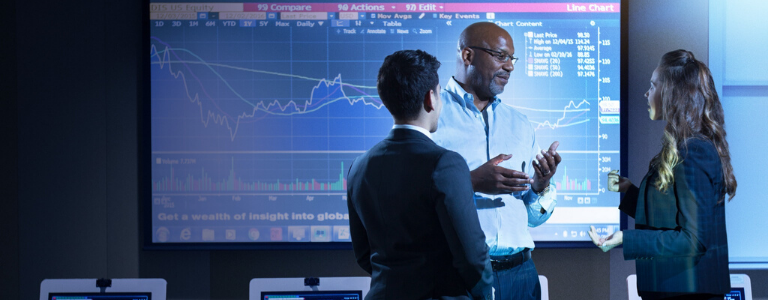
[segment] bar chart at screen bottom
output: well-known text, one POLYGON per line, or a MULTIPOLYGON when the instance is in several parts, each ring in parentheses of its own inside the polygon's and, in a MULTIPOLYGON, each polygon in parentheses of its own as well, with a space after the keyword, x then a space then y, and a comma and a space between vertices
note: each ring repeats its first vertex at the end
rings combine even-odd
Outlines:
POLYGON ((346 175, 349 167, 360 152, 320 153, 316 152, 308 153, 275 152, 271 153, 155 153, 151 160, 155 166, 152 179, 152 218, 156 225, 153 231, 153 239, 157 242, 310 242, 349 241, 346 195, 346 175))
POLYGON ((239 195, 310 193, 340 194, 346 191, 346 172, 352 162, 362 152, 322 153, 277 153, 237 154, 157 154, 153 156, 154 167, 152 181, 152 194, 184 194, 188 195, 225 194, 239 195))

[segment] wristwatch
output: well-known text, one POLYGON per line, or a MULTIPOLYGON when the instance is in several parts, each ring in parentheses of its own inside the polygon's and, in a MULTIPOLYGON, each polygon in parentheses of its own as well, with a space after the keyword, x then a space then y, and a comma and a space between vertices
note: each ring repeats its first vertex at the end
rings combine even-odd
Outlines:
POLYGON ((532 188, 531 190, 539 197, 542 197, 546 195, 548 193, 552 191, 553 189, 551 184, 548 184, 546 188, 539 192, 535 192, 532 188))

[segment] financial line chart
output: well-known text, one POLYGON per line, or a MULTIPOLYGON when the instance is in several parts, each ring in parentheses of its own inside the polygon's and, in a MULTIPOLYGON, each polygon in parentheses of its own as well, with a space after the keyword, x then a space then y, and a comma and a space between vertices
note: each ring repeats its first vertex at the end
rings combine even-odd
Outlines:
POLYGON ((570 100, 567 106, 562 109, 541 109, 526 107, 511 105, 510 106, 525 113, 526 112, 545 112, 549 113, 558 112, 556 113, 562 112, 562 117, 559 118, 553 123, 548 120, 542 122, 531 120, 530 122, 536 125, 535 130, 546 127, 550 129, 572 126, 591 121, 588 117, 581 120, 575 120, 578 118, 587 114, 591 109, 587 107, 591 104, 585 99, 577 104, 572 100, 570 100), (579 113, 575 115, 569 115, 569 113, 579 113), (588 108, 582 108, 583 105, 588 108))
MULTIPOLYGON (((240 27, 190 28, 153 28, 150 49, 152 80, 153 160, 195 160, 197 164, 168 166, 159 162, 153 170, 153 192, 159 194, 192 195, 196 193, 256 195, 323 192, 341 196, 343 190, 330 189, 344 186, 344 178, 339 179, 339 166, 349 166, 354 158, 385 137, 393 122, 375 91, 376 74, 384 56, 401 49, 424 49, 436 55, 443 64, 440 70, 441 84, 445 84, 456 66, 453 51, 439 50, 451 46, 463 27, 459 21, 451 27, 433 25, 435 38, 397 36, 349 35, 330 27, 304 28, 244 28, 240 27), (248 164, 247 155, 280 154, 284 160, 301 160, 308 157, 325 168, 305 169, 293 163, 286 172, 266 171, 248 164), (252 37, 270 33, 269 42, 264 43, 252 37), (232 177, 232 170, 240 169, 241 164, 248 172, 238 172, 239 178, 232 177), (230 188, 236 183, 239 189, 230 188)), ((558 32, 562 36, 580 36, 590 33, 594 36, 589 45, 599 42, 599 28, 569 29, 555 27, 525 31, 510 29, 513 39, 520 41, 525 59, 518 65, 502 98, 504 103, 526 114, 537 132, 540 146, 545 147, 555 140, 562 142, 559 151, 566 157, 565 175, 557 180, 563 195, 571 193, 596 195, 602 193, 600 180, 605 171, 601 164, 618 162, 618 123, 609 124, 608 134, 601 132, 602 102, 615 100, 601 96, 600 48, 575 49, 573 44, 559 45, 574 50, 540 49, 532 46, 542 32, 558 32), (539 76, 530 70, 544 69, 538 65, 561 71, 565 76, 539 76), (576 78, 571 69, 595 67, 595 73, 576 78), (592 55, 577 62, 575 56, 592 55), (537 57, 538 53, 547 53, 546 60, 537 57)), ((617 95, 618 88, 610 84, 608 94, 617 95)), ((611 54, 618 56, 618 48, 611 54)))
POLYGON ((257 119, 257 113, 269 114, 279 116, 288 116, 296 114, 303 114, 315 112, 337 101, 346 101, 351 105, 360 102, 380 110, 383 106, 377 95, 371 95, 362 90, 375 90, 376 86, 365 86, 342 83, 342 75, 338 74, 331 82, 326 79, 312 78, 304 76, 259 70, 217 63, 209 63, 187 49, 179 48, 174 48, 155 37, 151 37, 166 47, 159 52, 156 45, 151 45, 150 57, 158 60, 151 63, 162 69, 167 69, 172 76, 184 83, 185 94, 190 101, 198 106, 200 110, 201 121, 206 128, 212 120, 216 124, 224 126, 229 130, 230 139, 234 140, 239 126, 242 122, 252 119, 257 119), (318 82, 310 93, 310 97, 301 104, 293 99, 282 105, 277 99, 270 102, 261 101, 256 104, 239 94, 213 67, 228 68, 241 71, 259 73, 318 82), (206 66, 239 99, 253 107, 251 112, 242 112, 234 117, 219 107, 213 97, 209 94, 200 80, 187 65, 198 64, 206 66), (203 104, 198 93, 191 94, 188 85, 186 76, 183 71, 174 71, 171 64, 180 64, 187 67, 188 74, 194 78, 201 87, 202 91, 217 110, 204 111, 203 104), (347 87, 359 92, 362 96, 353 97, 347 96, 342 87, 347 87), (197 61, 180 60, 177 51, 186 53, 196 58, 197 61), (324 92, 324 96, 316 97, 315 92, 324 92), (172 55, 178 60, 172 60, 172 55), (229 123, 234 121, 234 126, 229 123))

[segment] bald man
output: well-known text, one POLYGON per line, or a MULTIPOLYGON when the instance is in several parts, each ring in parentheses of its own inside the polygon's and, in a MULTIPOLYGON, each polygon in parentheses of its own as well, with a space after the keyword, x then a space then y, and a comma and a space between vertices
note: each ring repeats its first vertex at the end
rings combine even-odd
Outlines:
POLYGON ((541 294, 537 271, 530 256, 535 244, 527 228, 539 226, 549 219, 556 205, 556 191, 549 183, 562 159, 556 151, 559 144, 555 142, 546 150, 541 150, 538 145, 533 126, 525 116, 497 97, 505 89, 516 61, 514 44, 509 32, 492 23, 483 22, 470 25, 462 32, 458 42, 456 72, 441 92, 444 105, 438 123, 439 130, 432 136, 436 143, 463 156, 469 166, 478 216, 488 244, 495 277, 495 299, 541 299, 541 294))

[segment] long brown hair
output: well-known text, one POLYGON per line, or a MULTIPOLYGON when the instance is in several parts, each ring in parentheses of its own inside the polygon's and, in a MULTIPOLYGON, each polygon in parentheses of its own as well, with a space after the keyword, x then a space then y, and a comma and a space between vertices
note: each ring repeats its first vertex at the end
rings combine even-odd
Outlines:
MULTIPOLYGON (((659 65, 659 80, 661 84, 662 114, 667 123, 662 141, 663 149, 651 160, 650 167, 656 170, 658 175, 654 183, 657 189, 664 192, 674 183, 674 175, 673 170, 680 162, 678 149, 686 149, 688 139, 697 138, 712 142, 718 151, 722 167, 725 186, 725 191, 729 196, 729 202, 735 195, 737 184, 730 160, 730 154, 724 126, 724 113, 709 69, 705 64, 695 59, 694 55, 690 51, 682 50, 676 50, 667 53, 663 56, 659 65)), ((724 194, 719 201, 724 202, 724 194)))

